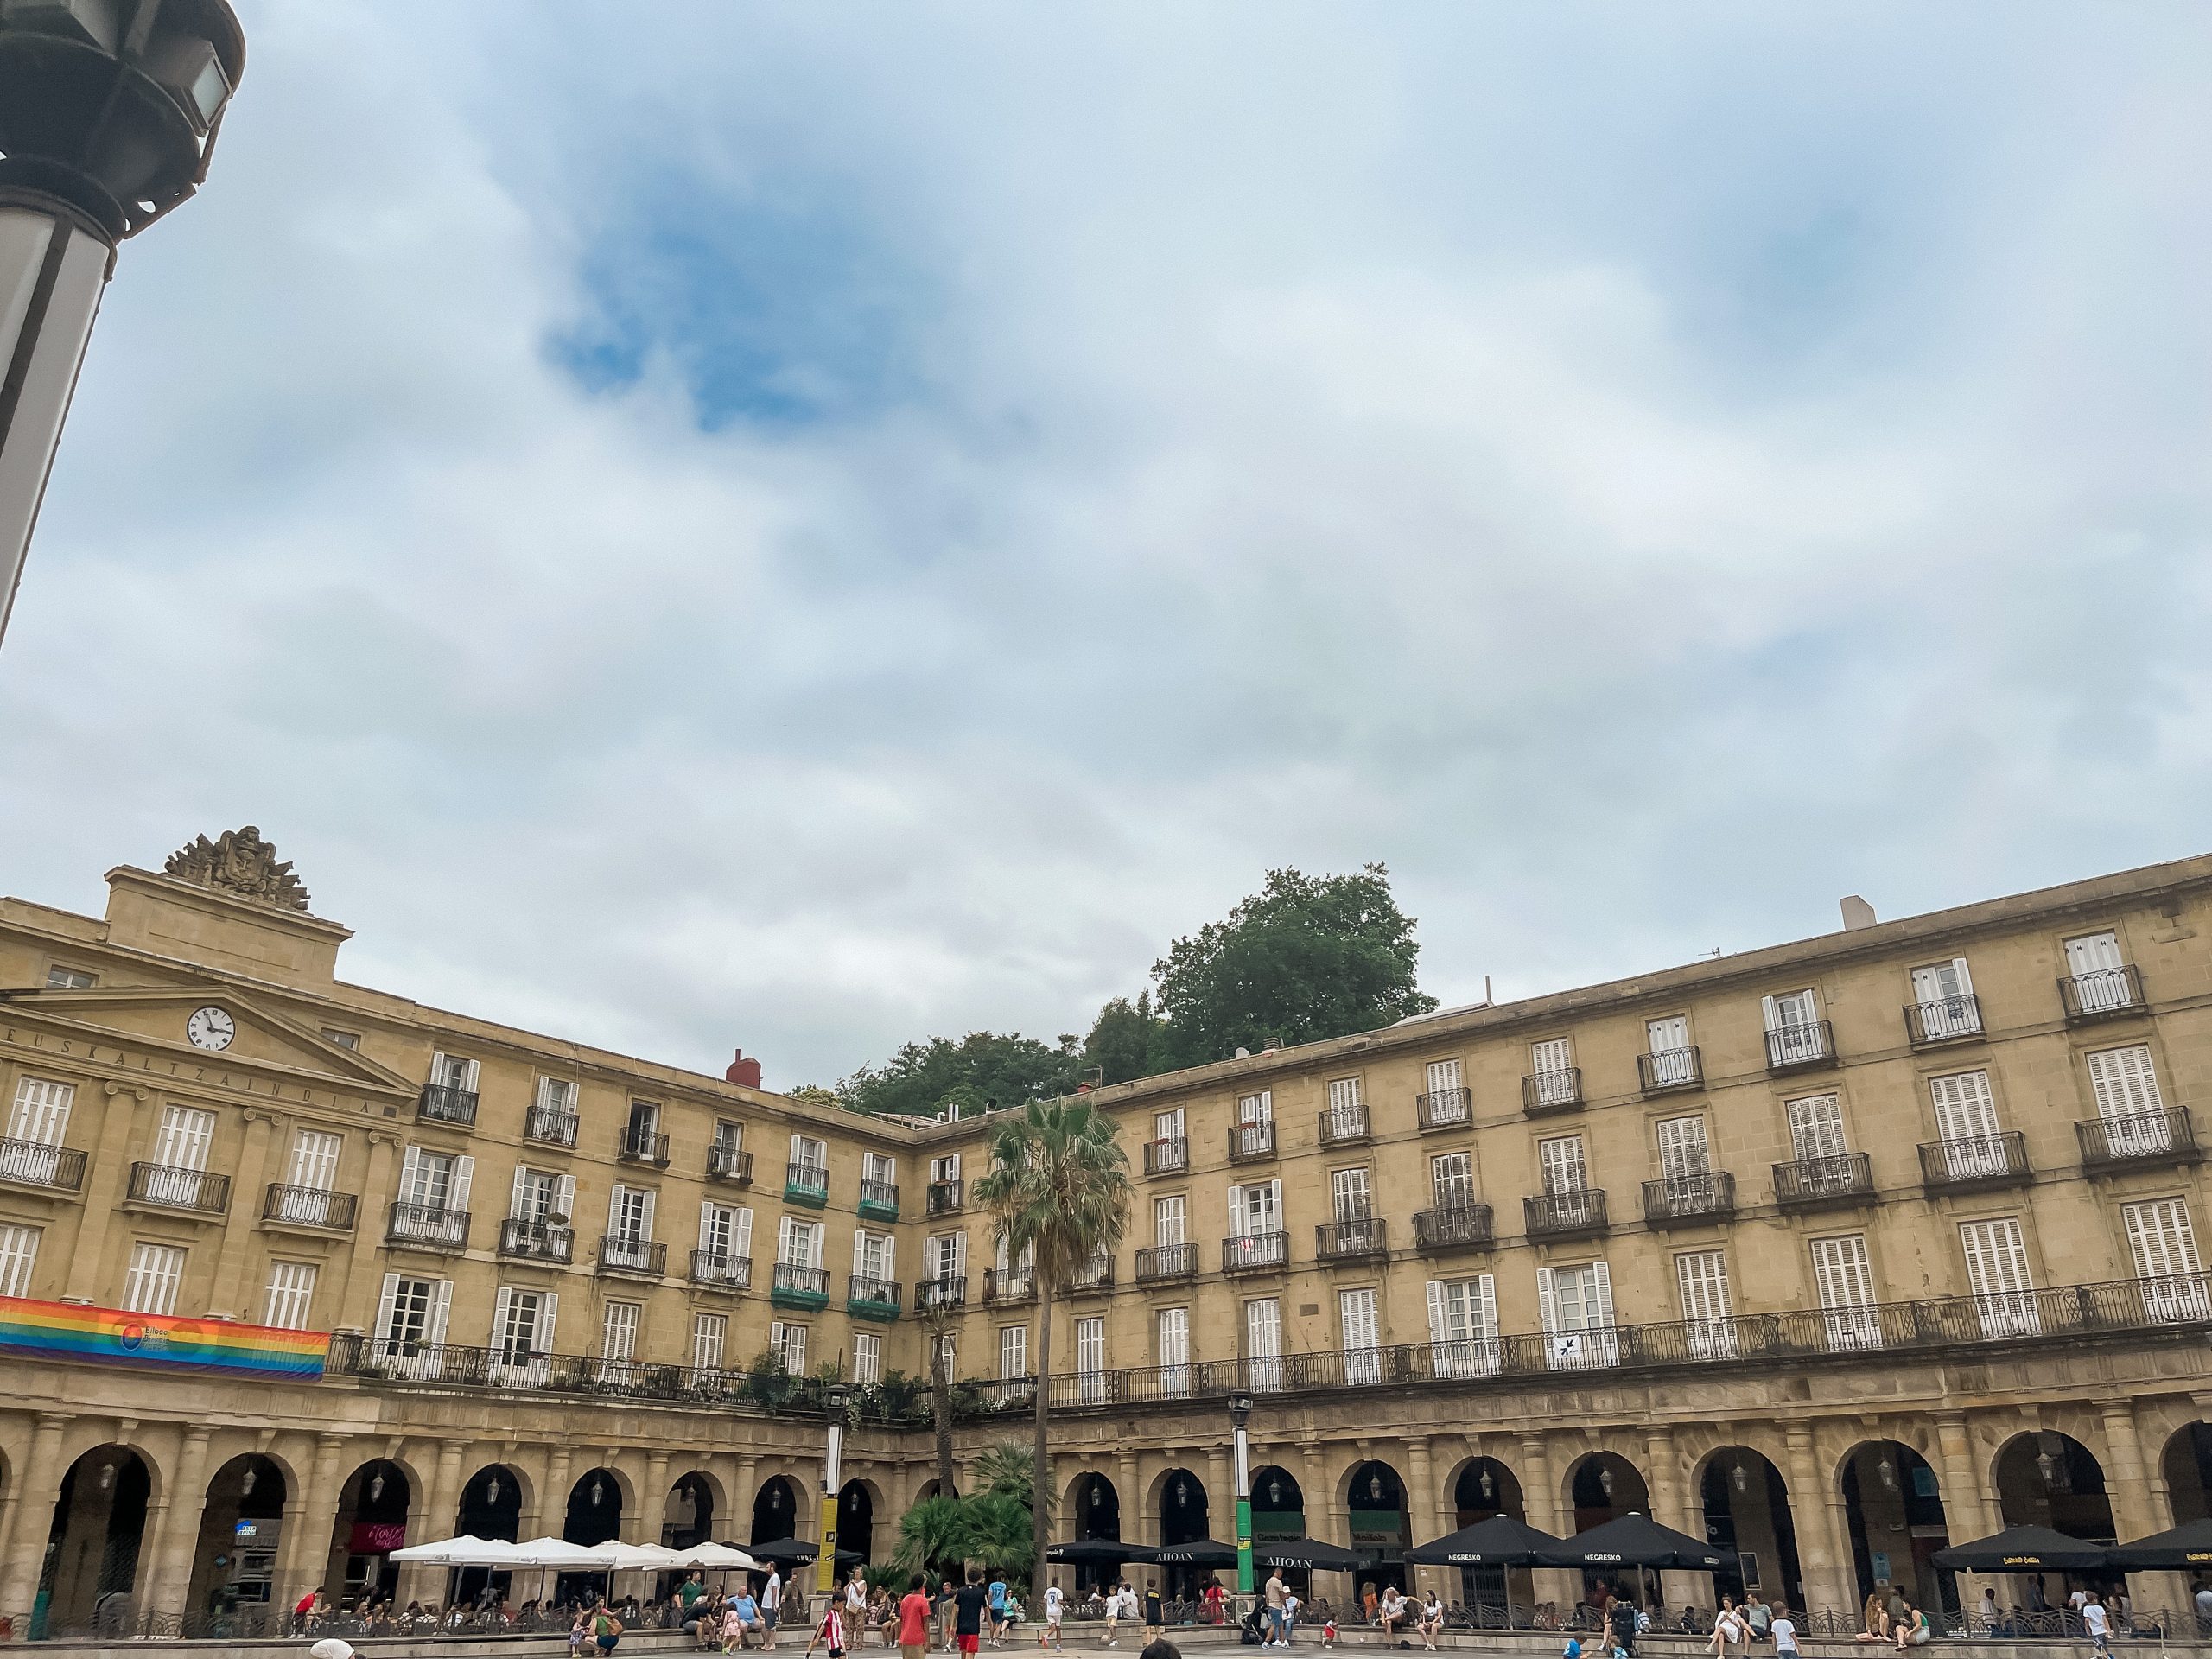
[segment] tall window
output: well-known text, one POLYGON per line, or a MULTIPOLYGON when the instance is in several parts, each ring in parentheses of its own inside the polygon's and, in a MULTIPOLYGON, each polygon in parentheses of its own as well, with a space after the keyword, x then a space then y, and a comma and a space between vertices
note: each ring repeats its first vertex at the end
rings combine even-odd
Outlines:
POLYGON ((627 1244, 641 1244, 651 1241, 655 1196, 650 1190, 629 1187, 618 1184, 612 1190, 607 1230, 610 1237, 627 1244))
POLYGON ((570 1116, 576 1111, 578 1086, 575 1081, 543 1077, 539 1079, 538 1106, 543 1113, 555 1116, 570 1116))
POLYGON ((1578 1266, 1539 1268, 1537 1272, 1540 1312, 1547 1335, 1548 1363, 1551 1369, 1562 1370, 1613 1365, 1618 1362, 1618 1344, 1608 1264, 1601 1261, 1578 1266))
POLYGON ((185 1262, 185 1251, 180 1248, 141 1242, 135 1246, 126 1274, 123 1302, 125 1311, 161 1315, 173 1314, 185 1262))
POLYGON ((1016 1381, 1027 1376, 1027 1327, 1022 1325, 1002 1326, 999 1331, 998 1373, 1001 1381, 1016 1381))
POLYGON ((2002 1140, 1987 1072, 1977 1071, 1929 1078, 1929 1087, 1939 1135, 1938 1156, 1945 1173, 1954 1180, 2005 1174, 2008 1162, 2007 1147, 2002 1140))
POLYGON ((1240 1259, 1258 1266, 1279 1261, 1281 1226, 1281 1182, 1274 1180, 1230 1187, 1229 1193, 1231 1243, 1240 1259))
POLYGON ((938 1156, 931 1159, 930 1179, 933 1184, 957 1182, 961 1178, 961 1160, 958 1152, 938 1156))
POLYGON ((1832 1093, 1789 1101, 1785 1109, 1795 1157, 1801 1161, 1844 1157, 1848 1151, 1839 1097, 1832 1093))
POLYGON ((473 1157, 457 1157, 421 1147, 408 1147, 404 1155, 399 1187, 400 1203, 428 1211, 459 1211, 467 1209, 474 1165, 473 1157))
POLYGON ((1339 1329, 1347 1384, 1369 1385, 1381 1381, 1380 1336, 1375 1290, 1371 1287, 1339 1291, 1339 1329))
POLYGON ((1339 1224, 1365 1222, 1373 1217, 1369 1168, 1364 1166, 1332 1171, 1331 1179, 1333 1217, 1339 1224))
POLYGON ((798 1168, 811 1172, 816 1185, 826 1179, 827 1160, 827 1144, 823 1140, 794 1133, 791 1139, 790 1162, 798 1168))
POLYGON ((518 1164, 516 1168, 511 1198, 510 1219, 536 1226, 544 1226, 554 1215, 569 1216, 573 1211, 573 1177, 564 1177, 554 1172, 535 1170, 518 1164))
POLYGON ((43 1185, 51 1185, 59 1176, 61 1147, 73 1097, 73 1088, 69 1084, 25 1076, 19 1079, 10 1121, 7 1146, 0 1146, 0 1177, 43 1185))
POLYGON ((1271 1091, 1265 1090, 1239 1096, 1237 1103, 1237 1121, 1240 1125, 1252 1125, 1272 1122, 1271 1091))
POLYGON ((1461 1061, 1455 1058, 1427 1062, 1425 1070, 1426 1092, 1433 1098, 1454 1093, 1463 1087, 1461 1061))
POLYGON ((854 1339, 853 1379, 855 1382, 866 1385, 879 1383, 881 1380, 881 1338, 878 1333, 857 1332, 854 1339))
POLYGON ((896 1157, 876 1152, 868 1152, 863 1154, 862 1176, 865 1180, 888 1185, 896 1184, 896 1157))
POLYGON ((925 1277, 932 1281, 960 1278, 965 1275, 966 1235, 963 1231, 927 1236, 925 1241, 925 1277))
POLYGON ((2133 999, 2116 932, 2106 931, 2065 940, 2064 949, 2076 1004, 2086 1014, 2126 1007, 2133 999))
POLYGON ((195 1206, 202 1201, 205 1173, 213 1135, 216 1116, 212 1111, 172 1104, 166 1108, 154 1149, 145 1196, 157 1202, 195 1206))
POLYGON ((1280 1389, 1283 1385, 1281 1363, 1281 1325, 1280 1300, 1274 1297, 1248 1300, 1244 1305, 1244 1351, 1250 1375, 1250 1387, 1266 1390, 1280 1389))
POLYGON ((806 1370, 807 1327, 802 1325, 775 1321, 770 1326, 769 1349, 786 1372, 794 1376, 804 1375, 806 1370))
POLYGON ((642 1305, 635 1302, 608 1301, 604 1307, 601 1348, 602 1357, 609 1361, 627 1362, 636 1358, 642 1317, 642 1305))
POLYGON ((733 1120, 721 1119, 716 1122, 712 1143, 712 1167, 717 1170, 734 1173, 738 1169, 742 1141, 742 1124, 733 1120))
POLYGON ((658 1103, 633 1099, 630 1104, 624 1143, 626 1149, 639 1153, 650 1153, 652 1141, 658 1133, 661 1109, 658 1103))
MULTIPOLYGON (((553 1293, 502 1287, 496 1293, 492 1329, 492 1345, 495 1363, 504 1366, 530 1366, 537 1356, 550 1351, 551 1337, 549 1300, 553 1293)), ((503 1380, 515 1383, 524 1379, 511 1376, 503 1380)))
POLYGON ((464 1093, 475 1093, 477 1087, 480 1064, 475 1060, 439 1052, 434 1054, 430 1081, 435 1086, 464 1093))
POLYGON ((1828 1345, 1839 1349, 1866 1348, 1880 1345, 1879 1316, 1875 1313, 1871 1265, 1863 1234, 1811 1240, 1810 1247, 1816 1287, 1825 1314, 1824 1321, 1828 1345))
POLYGON ((1810 988, 1764 998, 1764 1011, 1770 1063, 1783 1066, 1827 1058, 1827 1046, 1819 1020, 1815 994, 1810 988))
POLYGON ((1568 1039, 1560 1038, 1530 1044, 1530 1069, 1536 1101, 1539 1105, 1571 1104, 1577 1097, 1577 1080, 1573 1074, 1568 1039))
POLYGON ((1433 1206, 1439 1211, 1452 1211, 1470 1209, 1475 1201, 1471 1168, 1471 1154, 1465 1151, 1436 1155, 1431 1159, 1433 1206))
POLYGON ((2105 1133, 2113 1153, 2123 1157, 2164 1153, 2171 1146, 2172 1128, 2164 1115, 2163 1101, 2148 1046, 2136 1046, 2091 1052, 2085 1056, 2099 1116, 2105 1122, 2105 1133))
POLYGON ((823 1223, 803 1221, 786 1214, 780 1223, 778 1262, 784 1265, 810 1268, 820 1268, 823 1261, 824 1227, 823 1223))
POLYGON ((1582 1139, 1579 1135, 1543 1139, 1538 1144, 1540 1168, 1545 1195, 1556 1198, 1583 1192, 1586 1185, 1586 1173, 1584 1160, 1582 1139))
POLYGON ((2032 1335, 2040 1332, 2040 1312, 2035 1298, 2023 1231, 2016 1217, 2004 1217, 1961 1224, 1960 1233, 1976 1313, 1985 1335, 1992 1337, 2032 1335))
POLYGON ((702 1203, 698 1249, 704 1255, 718 1262, 750 1259, 751 1210, 708 1200, 702 1203))
POLYGON ((2205 1282, 2186 1200, 2177 1196, 2126 1205, 2120 1212, 2134 1268, 2150 1317, 2163 1322, 2200 1320, 2212 1315, 2212 1291, 2205 1282))
POLYGON ((313 1263, 279 1261, 271 1262, 271 1274, 267 1288, 263 1324, 279 1329, 308 1329, 310 1307, 317 1272, 313 1263))
POLYGON ((1185 1119, 1184 1108, 1178 1107, 1170 1110, 1155 1113, 1154 1118, 1154 1138, 1155 1141, 1163 1142, 1184 1139, 1185 1133, 1185 1119))
POLYGON ((701 1313, 694 1315, 691 1363, 694 1368, 702 1371, 716 1371, 724 1368, 727 1355, 728 1319, 727 1315, 701 1313))
POLYGON ((1737 1351, 1736 1332, 1731 1320, 1732 1309, 1724 1253, 1714 1250, 1681 1253, 1675 1256, 1678 1292, 1690 1357, 1704 1359, 1733 1357, 1737 1351))
POLYGON ((27 1298, 32 1295, 33 1279, 42 1230, 35 1226, 8 1224, 0 1226, 0 1297, 27 1298))
POLYGON ((1711 1170, 1706 1123, 1701 1116, 1692 1116, 1662 1120, 1656 1126, 1661 1177, 1670 1185, 1687 1189, 1695 1185, 1711 1170))
POLYGON ((1159 1310, 1156 1318, 1156 1354, 1160 1376, 1160 1390, 1164 1395, 1175 1395, 1188 1394, 1191 1386, 1188 1308, 1179 1307, 1159 1310))
POLYGON ((1334 1140, 1357 1138, 1365 1133, 1365 1122, 1360 1077, 1352 1077, 1331 1081, 1328 1085, 1328 1113, 1330 1134, 1334 1140))
POLYGON ((1980 1029, 1967 963, 1963 957, 1912 969, 1911 981, 1922 1031, 1929 1039, 1971 1035, 1980 1029))
POLYGON ((343 1137, 334 1133, 302 1128, 296 1131, 288 1183, 296 1189, 327 1192, 335 1181, 343 1137))
POLYGON ((856 1276, 887 1281, 895 1277, 893 1261, 893 1238, 890 1234, 872 1232, 862 1230, 855 1233, 853 1272, 856 1276))
POLYGON ((1675 1014, 1647 1020, 1647 1046, 1649 1052, 1655 1057, 1675 1053, 1688 1047, 1688 1027, 1687 1015, 1675 1014))
POLYGON ((1177 1247, 1186 1243, 1186 1199, 1182 1194, 1157 1198, 1154 1203, 1156 1245, 1163 1249, 1177 1247))
POLYGON ((1077 1370, 1080 1396, 1088 1402, 1104 1397, 1105 1347, 1104 1318, 1099 1316, 1087 1316, 1076 1319, 1074 1329, 1077 1370))
POLYGON ((383 1279, 375 1330, 385 1357, 393 1353, 413 1353, 419 1346, 440 1344, 444 1339, 452 1287, 451 1281, 423 1279, 388 1273, 383 1279))
POLYGON ((1465 1279, 1427 1281, 1427 1305, 1433 1370, 1439 1379, 1495 1376, 1501 1361, 1493 1274, 1482 1274, 1465 1279))

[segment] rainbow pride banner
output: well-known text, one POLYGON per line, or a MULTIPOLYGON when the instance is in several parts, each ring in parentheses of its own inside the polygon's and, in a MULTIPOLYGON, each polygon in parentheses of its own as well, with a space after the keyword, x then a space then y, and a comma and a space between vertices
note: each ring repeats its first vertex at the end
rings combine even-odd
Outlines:
POLYGON ((214 1320, 130 1313, 123 1310, 0 1297, 0 1352, 77 1362, 269 1378, 319 1378, 323 1373, 329 1334, 214 1320))

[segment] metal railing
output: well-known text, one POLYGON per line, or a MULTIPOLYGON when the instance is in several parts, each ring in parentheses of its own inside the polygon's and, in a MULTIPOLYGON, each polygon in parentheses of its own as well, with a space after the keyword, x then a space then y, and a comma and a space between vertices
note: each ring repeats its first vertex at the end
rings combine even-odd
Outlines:
POLYGON ((1910 1046, 1923 1046, 1979 1036, 1984 1032, 1978 998, 1968 993, 1904 1005, 1903 1011, 1910 1046))
POLYGON ((626 1128, 621 1134, 618 1147, 618 1156, 624 1161, 645 1163, 664 1167, 670 1161, 670 1141, 667 1134, 636 1128, 626 1128))
POLYGON ((1070 1294, 1085 1294, 1110 1289, 1115 1282, 1115 1260, 1110 1254, 1101 1252, 1077 1266, 1071 1274, 1067 1288, 1070 1294))
POLYGON ((470 1226, 470 1212, 439 1205, 394 1202, 389 1208, 386 1243, 456 1250, 466 1249, 470 1226))
POLYGON ((925 1197, 925 1213, 933 1216, 957 1213, 964 1208, 964 1183, 958 1179, 931 1181, 928 1185, 925 1197))
POLYGON ((1416 1095, 1417 1122, 1420 1128, 1425 1130, 1463 1127, 1471 1122, 1471 1096, 1469 1089, 1459 1087, 1416 1095))
POLYGON ((1144 1145, 1143 1161, 1145 1173, 1149 1176, 1184 1173, 1189 1169, 1188 1140, 1184 1135, 1150 1141, 1144 1145))
POLYGON ((1854 1204, 1872 1197, 1875 1191, 1869 1154, 1863 1153, 1849 1153, 1802 1159, 1772 1165, 1772 1179, 1777 1204, 1787 1206, 1808 1207, 1835 1204, 1854 1204))
POLYGON ((690 1281, 698 1285, 739 1290, 750 1288, 752 1275, 752 1258, 748 1255, 740 1255, 695 1249, 690 1252, 690 1281))
POLYGON ((899 1190, 897 1183, 864 1179, 860 1183, 858 1202, 861 1211, 879 1216, 895 1218, 898 1211, 899 1190))
POLYGON ((787 1164, 785 1191, 785 1198, 817 1204, 826 1203, 829 1180, 827 1165, 793 1161, 787 1164))
POLYGON ((827 1269, 779 1262, 775 1265, 772 1279, 772 1298, 789 1298, 819 1304, 827 1302, 831 1276, 827 1269))
POLYGON ((1703 1171, 1675 1174, 1642 1183, 1643 1212, 1648 1224, 1657 1226, 1700 1224, 1733 1214, 1735 1205, 1733 1173, 1719 1171, 1703 1171))
POLYGON ((1836 1057, 1830 1022, 1825 1020, 1770 1028, 1764 1033, 1768 1067, 1770 1071, 1784 1071, 1834 1064, 1836 1057))
POLYGON ((706 1173, 711 1179, 731 1181, 742 1185, 749 1184, 753 1179, 753 1159, 751 1152, 734 1146, 715 1142, 710 1143, 707 1150, 706 1173))
POLYGON ((1222 1240, 1222 1271, 1230 1274, 1282 1268, 1287 1266, 1289 1236, 1286 1230, 1278 1230, 1268 1232, 1233 1235, 1222 1240))
POLYGON ((1444 1206, 1418 1212, 1414 1217, 1415 1248, 1424 1250, 1446 1250, 1491 1247, 1494 1241, 1494 1220, 1491 1206, 1478 1203, 1461 1205, 1444 1206))
POLYGON ((2077 1121, 2075 1127, 2084 1166, 2096 1168, 2139 1162, 2190 1161, 2200 1156, 2191 1119, 2185 1109, 2077 1121))
POLYGON ((497 1249, 499 1255, 515 1259, 569 1263, 573 1256, 574 1228, 527 1217, 502 1219, 497 1249))
POLYGON ((1275 1123, 1270 1119, 1263 1122, 1235 1124, 1228 1131, 1229 1161, 1233 1164, 1274 1157, 1276 1152, 1275 1123))
POLYGON ((965 1306, 967 1296, 967 1277, 962 1274, 918 1281, 915 1287, 916 1308, 957 1308, 965 1306))
POLYGON ((895 1319, 901 1310, 902 1286, 896 1281, 858 1274, 849 1274, 847 1308, 849 1312, 863 1318, 895 1319))
POLYGON ((0 1139, 0 1181, 77 1192, 82 1187, 87 1156, 84 1151, 42 1142, 19 1139, 0 1139))
POLYGON ((1580 1187, 1524 1198, 1524 1229, 1530 1237, 1551 1237, 1589 1234, 1606 1230, 1609 1227, 1607 1196, 1604 1189, 1580 1187))
POLYGON ((657 1276, 665 1274, 667 1245, 664 1243, 611 1234, 602 1236, 596 1250, 596 1264, 598 1271, 639 1274, 657 1276))
POLYGON ((271 1184, 265 1190, 263 1219, 276 1223, 351 1231, 357 1217, 358 1197, 355 1193, 334 1192, 327 1189, 271 1184))
POLYGON ((1522 1077, 1524 1114, 1535 1115, 1574 1108, 1583 1103, 1580 1067, 1571 1066, 1529 1074, 1522 1077))
POLYGON ((1381 1217, 1369 1217, 1341 1219, 1316 1226, 1318 1259, 1325 1262, 1356 1260, 1388 1255, 1387 1223, 1381 1217))
POLYGON ((989 1268, 984 1272, 984 1300, 988 1305, 1029 1300, 1035 1294, 1034 1270, 1025 1266, 1008 1269, 989 1268))
POLYGON ((1962 1187, 1989 1184, 2005 1184, 2024 1180, 2031 1175, 2023 1133, 2017 1130, 1921 1144, 1917 1148, 1924 1185, 1929 1187, 1962 1187))
POLYGON ((526 1109, 524 1130, 524 1138, 531 1141, 571 1147, 576 1144, 580 1118, 576 1111, 534 1103, 526 1109))
POLYGON ((475 1091, 435 1083, 424 1084, 418 1097, 417 1119, 473 1127, 477 1118, 479 1096, 475 1091))
POLYGON ((1637 1057, 1640 1090, 1648 1095, 1699 1086, 1702 1082, 1701 1055, 1697 1045, 1645 1052, 1637 1057))
POLYGON ((1319 1114, 1319 1140, 1323 1147, 1336 1147, 1364 1142, 1371 1138, 1371 1123, 1364 1103, 1355 1105, 1323 1108, 1319 1114))
POLYGON ((1139 1284, 1192 1277, 1196 1270, 1196 1246, 1187 1243, 1139 1249, 1135 1253, 1134 1274, 1139 1284))
POLYGON ((136 1162, 131 1165, 126 1194, 130 1200, 175 1210, 213 1215, 224 1213, 227 1207, 230 1176, 193 1168, 136 1162))
POLYGON ((2134 964, 2124 964, 2119 967, 2059 976, 2057 983, 2065 1019, 2071 1023, 2107 1018, 2141 1011, 2145 1006, 2139 976, 2134 964))

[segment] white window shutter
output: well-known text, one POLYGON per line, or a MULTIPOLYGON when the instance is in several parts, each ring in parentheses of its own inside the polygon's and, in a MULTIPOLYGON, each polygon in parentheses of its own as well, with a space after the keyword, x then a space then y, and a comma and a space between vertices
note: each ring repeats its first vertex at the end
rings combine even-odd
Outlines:
POLYGON ((1609 1265, 1602 1260, 1592 1263, 1591 1272, 1599 1325, 1604 1328, 1610 1329, 1615 1325, 1612 1295, 1610 1282, 1609 1265))
POLYGON ((495 1346, 503 1345, 508 1331, 514 1291, 511 1287, 501 1287, 497 1289, 491 1327, 490 1344, 495 1346))
POLYGON ((1541 1324, 1547 1333, 1556 1332, 1559 1327, 1554 1270, 1547 1266, 1536 1269, 1536 1276, 1541 1324))
POLYGON ((619 1236, 620 1230, 620 1218, 625 1190, 621 1185, 616 1184, 611 1188, 607 1224, 607 1231, 610 1236, 619 1236))
POLYGON ((640 1238, 645 1240, 652 1240, 657 1194, 650 1190, 643 1194, 643 1210, 640 1238))
POLYGON ((469 1206, 474 1157, 464 1154, 456 1160, 449 1207, 457 1211, 466 1211, 469 1206))
POLYGON ((1431 1280, 1427 1282, 1427 1296, 1429 1333, 1432 1342, 1441 1342, 1446 1339, 1447 1331, 1441 1281, 1431 1280))
POLYGON ((479 1090, 480 1061, 472 1058, 465 1061, 466 1071, 465 1091, 475 1094, 479 1090))
POLYGON ((572 1223, 575 1187, 574 1175, 565 1174, 559 1178, 556 1197, 556 1210, 559 1215, 572 1223))
POLYGON ((1484 1338, 1495 1338, 1497 1333, 1497 1319, 1496 1306, 1494 1274, 1484 1274, 1478 1276, 1475 1281, 1478 1303, 1478 1324, 1476 1335, 1484 1338))
POLYGON ((950 1276, 963 1276, 966 1270, 966 1246, 967 1236, 964 1230, 952 1235, 951 1265, 950 1276))
POLYGON ((388 1273, 383 1275, 372 1337, 380 1340, 388 1338, 391 1331, 395 1314, 400 1277, 397 1273, 388 1273))
POLYGON ((749 1258, 751 1252, 753 1214, 749 1208, 740 1208, 735 1213, 733 1250, 736 1256, 749 1258))
POLYGON ((881 1262, 882 1268, 881 1277, 887 1281, 895 1280, 896 1274, 894 1260, 895 1251, 895 1235, 886 1235, 883 1243, 881 1262))
POLYGON ((1779 1023, 1777 1000, 1773 995, 1766 995, 1762 998, 1764 1026, 1766 1030, 1772 1031, 1778 1028, 1779 1023))
POLYGON ((535 1348, 535 1351, 541 1353, 552 1352, 558 1300, 558 1293, 548 1292, 542 1297, 535 1348))
POLYGON ((712 1234, 711 1221, 715 1206, 711 1200, 703 1200, 701 1206, 698 1238, 698 1248, 703 1251, 710 1251, 712 1234))
POLYGON ((524 1202, 527 1180, 527 1169, 518 1162, 515 1168, 511 1197, 510 1218, 518 1218, 524 1215, 524 1202))
POLYGON ((446 1280, 435 1281, 430 1312, 428 1341, 434 1344, 442 1344, 445 1340, 451 1300, 452 1281, 446 1280))
POLYGON ((400 1180, 401 1202, 411 1204, 417 1202, 421 1156, 421 1148, 410 1144, 404 1150, 400 1180))
POLYGON ((865 1276, 865 1246, 867 1236, 866 1232, 856 1230, 853 1241, 853 1252, 852 1270, 853 1274, 865 1276))

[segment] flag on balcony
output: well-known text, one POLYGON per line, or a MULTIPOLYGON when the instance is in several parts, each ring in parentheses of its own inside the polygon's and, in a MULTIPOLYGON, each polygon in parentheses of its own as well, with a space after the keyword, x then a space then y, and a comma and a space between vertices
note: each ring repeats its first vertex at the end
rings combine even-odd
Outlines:
POLYGON ((328 1333, 0 1297, 0 1352, 69 1361, 260 1377, 318 1378, 322 1373, 329 1341, 328 1333))

